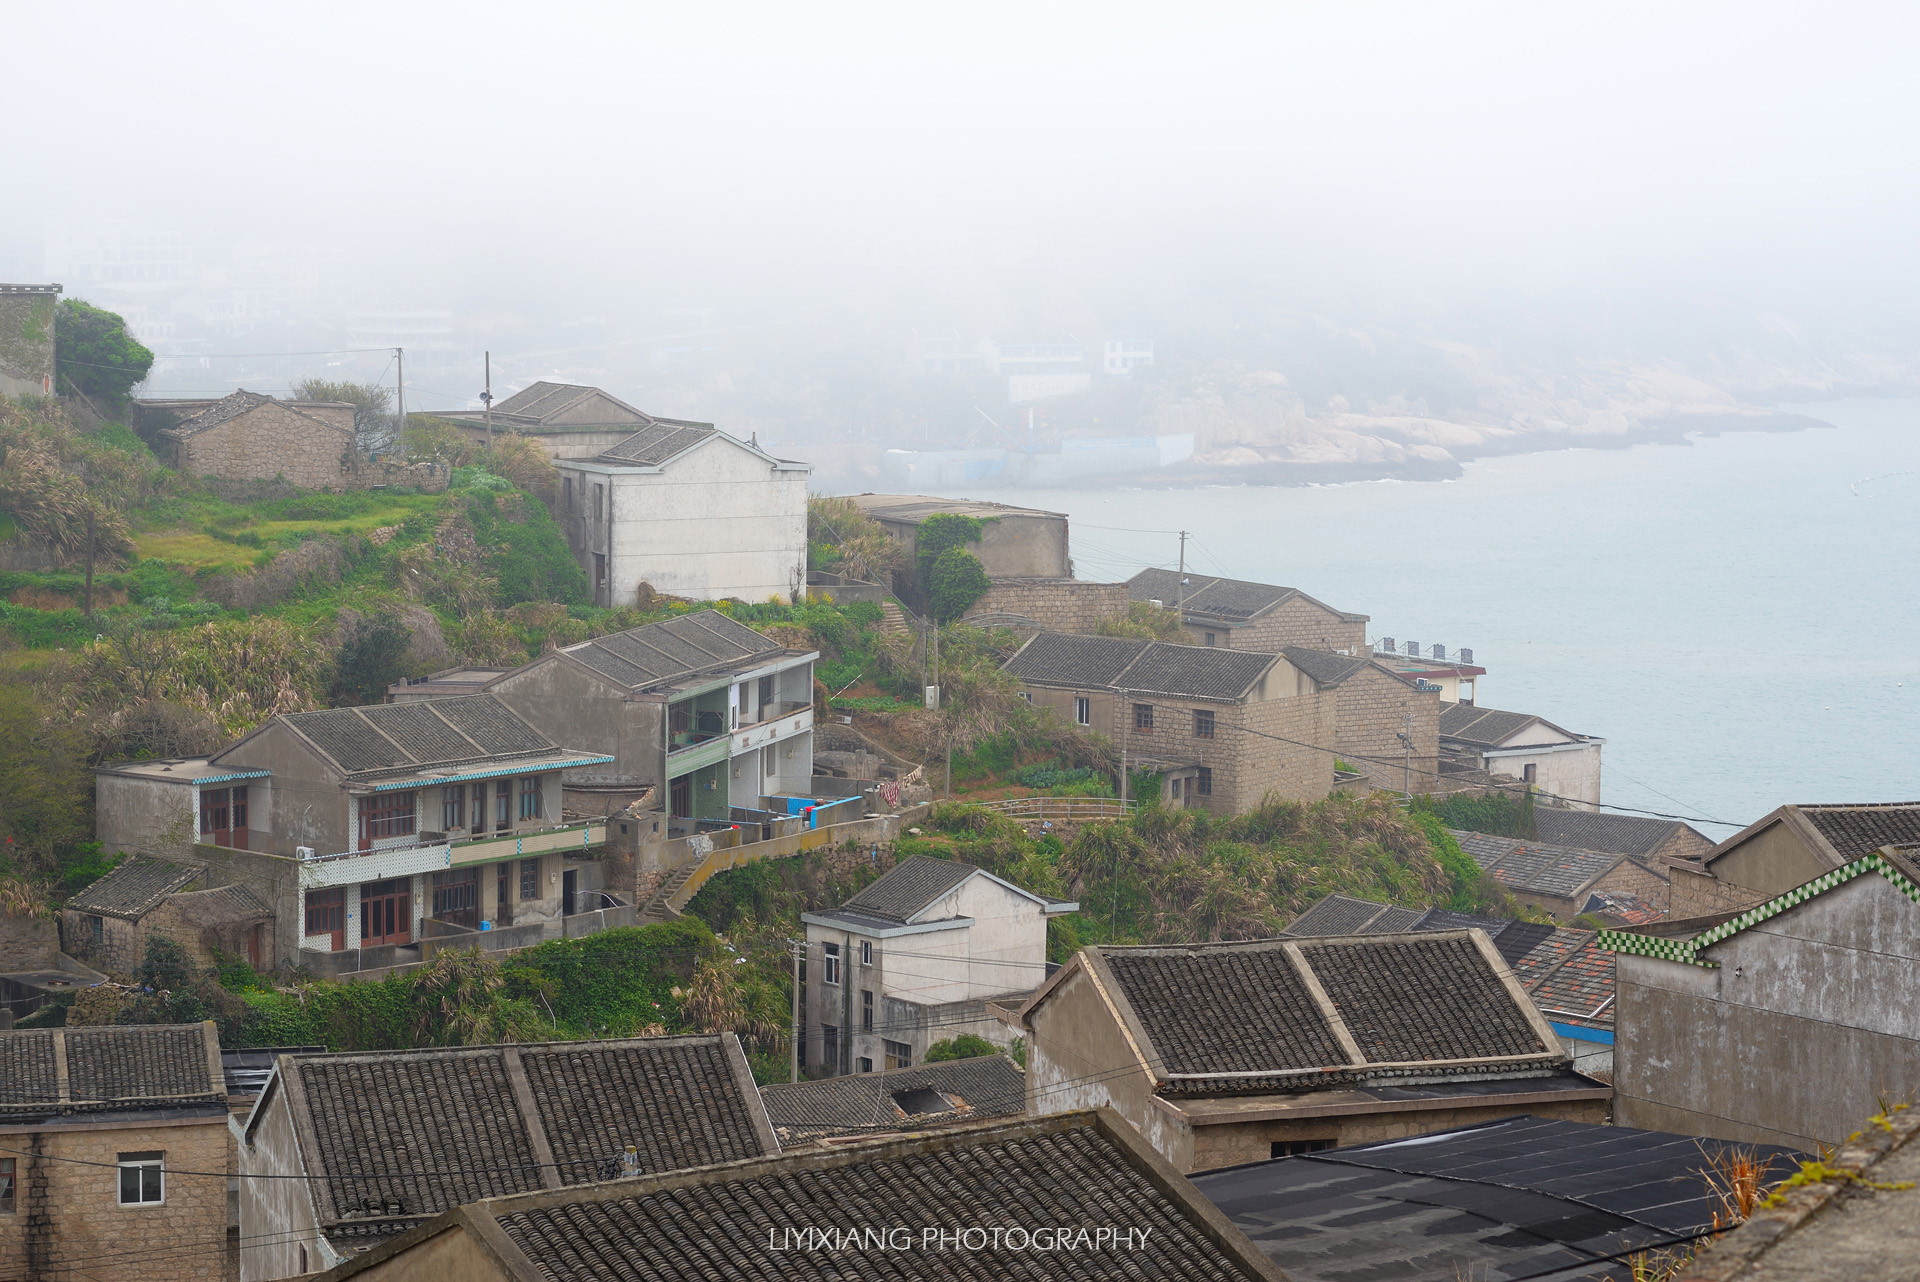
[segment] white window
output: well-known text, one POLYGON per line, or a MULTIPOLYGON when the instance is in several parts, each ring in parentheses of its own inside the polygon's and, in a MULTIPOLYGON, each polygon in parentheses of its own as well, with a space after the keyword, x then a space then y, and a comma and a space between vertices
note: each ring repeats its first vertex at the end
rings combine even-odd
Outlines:
POLYGON ((1090 697, 1076 697, 1074 701, 1075 720, 1077 724, 1084 726, 1090 725, 1091 720, 1090 697))
POLYGON ((840 946, 836 944, 825 944, 824 949, 824 983, 830 985, 838 985, 840 981, 840 946))
POLYGON ((159 1204, 164 1201, 163 1153, 159 1151, 120 1153, 118 1157, 118 1200, 121 1205, 159 1204))
POLYGON ((862 940, 860 946, 860 959, 862 965, 870 967, 873 963, 873 945, 871 940, 862 940))

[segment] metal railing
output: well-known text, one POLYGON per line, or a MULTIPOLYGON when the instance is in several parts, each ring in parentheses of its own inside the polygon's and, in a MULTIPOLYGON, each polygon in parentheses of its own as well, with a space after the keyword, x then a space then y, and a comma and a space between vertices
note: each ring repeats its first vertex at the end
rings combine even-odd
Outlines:
POLYGON ((1033 818, 1056 821, 1082 821, 1125 818, 1139 807, 1140 803, 1134 800, 1122 801, 1117 798, 1032 796, 992 801, 964 803, 977 805, 1012 818, 1033 818))

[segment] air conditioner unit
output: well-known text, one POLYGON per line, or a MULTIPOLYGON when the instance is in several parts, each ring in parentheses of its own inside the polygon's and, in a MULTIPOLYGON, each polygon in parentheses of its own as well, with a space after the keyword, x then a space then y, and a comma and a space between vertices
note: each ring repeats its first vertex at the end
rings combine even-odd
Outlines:
POLYGON ((301 859, 311 859, 315 857, 315 849, 309 846, 296 846, 296 856, 301 859))

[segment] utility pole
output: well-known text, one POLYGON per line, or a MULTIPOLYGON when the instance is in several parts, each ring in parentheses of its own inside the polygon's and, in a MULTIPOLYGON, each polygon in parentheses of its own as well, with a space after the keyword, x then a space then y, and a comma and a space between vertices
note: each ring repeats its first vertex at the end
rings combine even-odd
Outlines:
POLYGON ((404 395, 404 348, 395 346, 397 415, 396 442, 400 433, 404 431, 406 413, 404 395))
POLYGON ((791 958, 793 963, 793 979, 791 1001, 790 1044, 790 1082, 798 1082, 800 1040, 802 1035, 801 1014, 801 979, 805 944, 801 941, 789 941, 791 958))
POLYGON ((490 459, 493 453, 493 431, 491 413, 492 397, 490 389, 490 349, 485 354, 485 382, 482 398, 485 414, 487 450, 490 459))
POLYGON ((1411 712, 1403 713, 1404 729, 1398 736, 1403 741, 1404 761, 1403 798, 1410 803, 1411 797, 1410 785, 1411 777, 1411 754, 1412 742, 1411 738, 1412 722, 1411 712))
POLYGON ((1130 719, 1131 711, 1128 701, 1129 692, 1123 689, 1119 692, 1120 700, 1118 711, 1118 718, 1120 722, 1121 753, 1120 790, 1119 795, 1124 815, 1128 796, 1129 775, 1128 770, 1128 748, 1130 741, 1131 723, 1130 719))
POLYGON ((1188 533, 1182 529, 1179 533, 1180 544, 1176 610, 1184 624, 1184 601, 1186 582, 1186 577, 1184 565, 1185 559, 1184 554, 1188 533))

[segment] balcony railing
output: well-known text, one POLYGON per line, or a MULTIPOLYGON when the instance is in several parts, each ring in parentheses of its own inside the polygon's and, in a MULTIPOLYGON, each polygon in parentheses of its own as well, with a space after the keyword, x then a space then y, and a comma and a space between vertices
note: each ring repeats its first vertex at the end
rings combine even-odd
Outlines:
POLYGON ((531 854, 554 850, 589 847, 605 843, 606 828, 605 821, 589 821, 581 823, 518 827, 509 830, 450 837, 443 833, 429 830, 417 833, 415 842, 389 845, 366 851, 353 850, 328 854, 302 856, 302 864, 318 864, 405 854, 411 852, 447 849, 454 864, 504 857, 515 851, 531 854))

